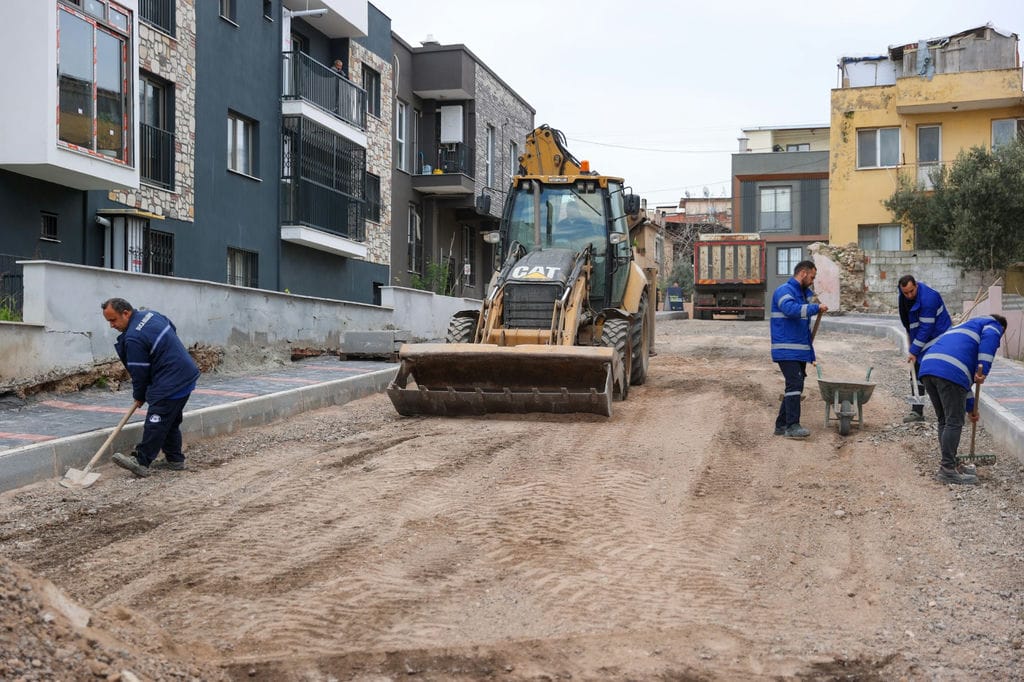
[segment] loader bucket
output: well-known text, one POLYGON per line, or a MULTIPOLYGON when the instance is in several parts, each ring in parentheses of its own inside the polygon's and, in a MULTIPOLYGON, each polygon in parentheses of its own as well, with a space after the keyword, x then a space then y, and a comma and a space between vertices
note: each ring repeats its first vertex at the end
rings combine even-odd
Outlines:
POLYGON ((401 415, 476 415, 500 412, 523 413, 531 412, 564 413, 582 412, 610 416, 612 400, 614 349, 603 347, 535 345, 501 346, 490 344, 455 343, 451 344, 405 344, 400 351, 401 365, 397 376, 386 392, 401 415), (406 387, 411 378, 416 387, 406 387))

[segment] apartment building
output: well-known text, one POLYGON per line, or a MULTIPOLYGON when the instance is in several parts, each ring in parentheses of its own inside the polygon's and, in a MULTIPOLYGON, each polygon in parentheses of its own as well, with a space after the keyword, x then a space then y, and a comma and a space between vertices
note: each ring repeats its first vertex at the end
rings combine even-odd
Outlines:
POLYGON ((991 147, 1024 134, 1024 96, 1017 34, 984 25, 950 35, 891 46, 886 53, 867 57, 843 57, 838 63, 840 86, 831 92, 830 184, 831 188, 829 211, 830 241, 837 244, 856 242, 864 249, 911 250, 917 247, 914 227, 897 224, 882 203, 894 193, 901 174, 927 190, 931 185, 931 173, 940 166, 950 164, 962 150, 975 146, 991 147))
POLYGON ((766 242, 766 263, 769 293, 787 280, 798 262, 809 257, 807 246, 817 241, 826 241, 829 237, 829 165, 830 131, 826 125, 792 125, 768 127, 752 127, 743 130, 738 152, 732 155, 733 223, 735 232, 758 232, 766 242))

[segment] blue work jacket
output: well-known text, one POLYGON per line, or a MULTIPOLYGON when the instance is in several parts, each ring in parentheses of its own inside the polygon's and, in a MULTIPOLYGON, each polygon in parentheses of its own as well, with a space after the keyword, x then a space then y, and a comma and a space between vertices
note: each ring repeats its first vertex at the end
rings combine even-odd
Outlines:
POLYGON ((917 282, 917 294, 908 311, 906 323, 909 343, 909 353, 919 357, 923 351, 930 347, 940 335, 947 331, 953 324, 940 294, 923 283, 917 282))
POLYGON ((116 339, 115 348, 118 356, 131 376, 134 400, 151 403, 180 394, 194 384, 200 375, 199 369, 176 334, 176 328, 170 320, 156 311, 148 310, 134 310, 130 318, 128 328, 116 339))
POLYGON ((771 358, 775 362, 790 360, 814 362, 815 358, 811 337, 810 319, 816 315, 821 306, 810 302, 814 294, 810 288, 804 289, 796 279, 791 277, 788 281, 777 288, 772 296, 770 325, 771 337, 771 358))
POLYGON ((983 316, 972 318, 951 328, 937 339, 925 352, 921 359, 919 376, 933 376, 946 379, 961 386, 966 390, 970 390, 977 367, 981 365, 983 375, 988 375, 1004 331, 1003 327, 992 317, 983 316))

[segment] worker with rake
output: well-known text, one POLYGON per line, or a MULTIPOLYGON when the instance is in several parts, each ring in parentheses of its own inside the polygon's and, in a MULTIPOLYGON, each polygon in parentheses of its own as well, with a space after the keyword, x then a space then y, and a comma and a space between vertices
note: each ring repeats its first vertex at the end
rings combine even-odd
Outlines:
MULTIPOLYGON (((900 318, 908 336, 908 363, 913 363, 914 373, 912 378, 914 394, 919 396, 924 390, 920 386, 920 357, 935 341, 941 335, 952 326, 952 321, 940 294, 922 282, 917 282, 913 276, 908 274, 900 278, 898 282, 899 293, 898 302, 900 318)), ((923 404, 913 404, 911 411, 903 419, 904 423, 923 421, 923 404)))

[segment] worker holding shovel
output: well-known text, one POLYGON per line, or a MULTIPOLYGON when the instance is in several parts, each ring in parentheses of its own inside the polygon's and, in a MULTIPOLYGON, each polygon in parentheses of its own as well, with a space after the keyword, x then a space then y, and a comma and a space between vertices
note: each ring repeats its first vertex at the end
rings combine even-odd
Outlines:
MULTIPOLYGON (((925 352, 921 360, 920 376, 937 416, 941 464, 936 476, 940 482, 959 484, 976 484, 978 480, 973 468, 959 464, 957 454, 972 382, 980 386, 988 375, 1007 325, 1006 317, 994 314, 970 319, 950 329, 936 340, 925 352)), ((976 405, 971 415, 972 422, 978 418, 976 405)))
POLYGON ((104 317, 112 327, 121 333, 115 343, 116 353, 131 376, 133 397, 137 407, 149 403, 142 440, 131 454, 115 453, 111 461, 141 477, 150 476, 150 468, 160 451, 164 451, 165 461, 155 466, 176 470, 185 469, 180 427, 184 408, 200 374, 199 369, 178 337, 173 322, 156 311, 133 309, 130 303, 120 298, 111 298, 101 304, 104 317))
MULTIPOLYGON (((912 388, 915 396, 920 395, 923 390, 920 386, 920 357, 938 337, 952 326, 952 321, 940 294, 908 274, 900 278, 898 282, 899 293, 898 302, 900 318, 908 336, 908 355, 907 362, 913 364, 912 388)), ((905 423, 923 421, 923 402, 915 401, 910 412, 902 419, 905 423)))

